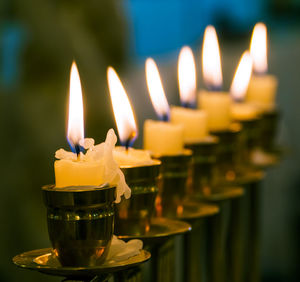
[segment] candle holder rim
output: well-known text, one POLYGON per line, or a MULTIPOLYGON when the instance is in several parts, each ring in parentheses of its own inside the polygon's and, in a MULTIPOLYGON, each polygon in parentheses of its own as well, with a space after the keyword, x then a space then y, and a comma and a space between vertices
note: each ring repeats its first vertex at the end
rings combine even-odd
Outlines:
POLYGON ((83 192, 94 191, 99 191, 108 190, 112 188, 116 188, 116 185, 110 185, 109 183, 105 183, 101 185, 88 185, 72 186, 60 187, 56 187, 55 184, 51 184, 45 185, 42 186, 42 190, 45 191, 65 192, 79 193, 83 192))
POLYGON ((120 169, 138 168, 146 167, 150 167, 159 166, 161 165, 161 161, 156 159, 152 159, 151 161, 152 162, 148 164, 144 164, 130 165, 119 165, 120 169))
POLYGON ((218 144, 219 142, 219 138, 216 136, 212 135, 208 135, 205 137, 200 139, 196 142, 185 142, 185 144, 184 145, 188 147, 191 146, 203 145, 218 144))
POLYGON ((213 135, 215 135, 215 133, 218 137, 219 134, 228 133, 239 133, 242 129, 242 124, 240 122, 236 122, 236 120, 234 123, 233 121, 227 129, 219 130, 212 130, 209 132, 213 135))
POLYGON ((188 149, 184 149, 181 153, 169 155, 157 155, 153 154, 152 157, 156 159, 169 158, 187 157, 194 155, 193 154, 192 150, 188 149))

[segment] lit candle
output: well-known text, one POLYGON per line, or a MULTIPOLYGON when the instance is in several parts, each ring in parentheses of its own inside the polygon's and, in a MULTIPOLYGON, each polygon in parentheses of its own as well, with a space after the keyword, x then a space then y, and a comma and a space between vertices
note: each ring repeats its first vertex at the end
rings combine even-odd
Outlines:
POLYGON ((207 136, 207 116, 205 111, 194 109, 196 105, 196 70, 194 57, 191 48, 186 46, 182 48, 179 56, 178 65, 178 76, 179 90, 181 103, 183 107, 171 107, 171 122, 175 124, 182 124, 184 128, 184 143, 193 143, 198 142, 202 139, 207 136))
POLYGON ((119 146, 114 149, 114 158, 121 167, 136 165, 145 165, 154 163, 149 152, 145 150, 141 150, 130 148, 137 137, 138 133, 133 111, 129 100, 121 81, 113 68, 109 67, 107 71, 107 77, 111 100, 120 140, 123 146, 119 146))
POLYGON ((183 153, 184 140, 184 130, 182 124, 175 124, 169 123, 169 115, 170 109, 164 91, 157 66, 153 59, 149 58, 146 62, 146 77, 148 89, 153 106, 158 116, 159 116, 162 121, 146 120, 144 124, 144 149, 151 151, 152 154, 157 155, 175 155, 183 153))
POLYGON ((222 85, 223 83, 222 74, 220 53, 217 35, 214 26, 209 26, 205 29, 202 53, 202 69, 204 81, 208 90, 200 90, 198 97, 198 108, 205 110, 207 112, 208 120, 208 127, 210 131, 219 131, 228 129, 231 122, 231 113, 230 115, 231 99, 229 93, 222 91, 222 85))
POLYGON ((81 158, 81 152, 82 148, 79 143, 84 139, 83 103, 82 98, 82 93, 80 79, 76 64, 73 62, 71 69, 70 79, 69 100, 68 128, 67 133, 67 138, 72 151, 77 154, 69 153, 70 159, 65 158, 55 161, 54 168, 55 166, 55 177, 56 187, 95 185, 103 184, 104 182, 100 163, 96 161, 86 161, 81 158))
POLYGON ((70 146, 73 152, 68 152, 62 149, 58 150, 55 155, 57 159, 54 164, 55 172, 55 179, 56 187, 81 186, 98 186, 107 183, 117 186, 116 193, 116 202, 120 201, 122 195, 124 194, 126 198, 130 197, 130 190, 126 183, 122 172, 113 158, 113 150, 117 141, 117 138, 112 129, 108 130, 106 141, 98 145, 94 145, 94 140, 90 138, 84 139, 83 103, 82 98, 82 93, 80 79, 76 64, 73 62, 71 69, 70 79, 69 100, 69 108, 68 123, 67 138, 70 146))
POLYGON ((239 121, 254 119, 258 116, 258 112, 257 107, 251 104, 244 101, 250 79, 251 78, 253 62, 249 51, 245 51, 242 56, 240 60, 233 79, 230 90, 231 95, 234 102, 231 108, 231 114, 233 119, 239 121))
POLYGON ((270 110, 274 109, 275 105, 275 101, 277 88, 278 83, 276 77, 267 73, 268 69, 267 56, 267 29, 264 23, 257 23, 254 28, 251 41, 250 52, 253 59, 253 66, 254 74, 250 81, 246 98, 248 102, 250 102, 258 106, 262 110, 270 110))

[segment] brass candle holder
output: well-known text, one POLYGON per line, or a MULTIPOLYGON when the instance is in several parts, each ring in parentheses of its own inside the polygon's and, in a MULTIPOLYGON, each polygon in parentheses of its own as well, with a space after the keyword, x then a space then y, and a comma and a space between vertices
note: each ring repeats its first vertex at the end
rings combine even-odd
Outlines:
POLYGON ((251 164, 255 167, 262 168, 264 169, 278 164, 285 150, 279 147, 281 146, 276 145, 275 142, 280 114, 279 111, 275 109, 275 110, 264 112, 259 119, 256 120, 257 133, 254 139, 255 146, 252 151, 251 158, 251 164))
POLYGON ((42 187, 44 202, 47 208, 47 217, 49 237, 56 255, 62 266, 83 267, 95 266, 103 263, 108 253, 113 233, 114 223, 114 211, 115 187, 105 185, 101 186, 94 186, 57 188, 53 185, 42 187))
POLYGON ((186 144, 185 147, 193 152, 191 173, 190 178, 188 185, 188 193, 194 200, 198 196, 211 194, 216 192, 219 190, 219 186, 217 186, 217 172, 216 168, 217 154, 217 150, 219 142, 217 137, 213 136, 208 136, 200 141, 201 142, 190 144, 186 144))
POLYGON ((121 203, 116 204, 115 229, 115 235, 134 235, 138 236, 147 233, 150 227, 151 219, 154 213, 155 201, 158 191, 158 184, 161 162, 156 160, 152 164, 141 166, 122 166, 120 167, 125 177, 127 183, 131 190, 131 197, 128 199, 122 199, 121 203))
POLYGON ((187 187, 189 176, 191 172, 192 151, 188 150, 183 150, 185 151, 181 154, 169 156, 157 156, 156 158, 161 161, 161 177, 159 181, 159 191, 158 195, 156 199, 155 207, 156 211, 156 216, 160 217, 175 218, 179 218, 184 211, 184 203, 186 199, 187 191, 187 187))

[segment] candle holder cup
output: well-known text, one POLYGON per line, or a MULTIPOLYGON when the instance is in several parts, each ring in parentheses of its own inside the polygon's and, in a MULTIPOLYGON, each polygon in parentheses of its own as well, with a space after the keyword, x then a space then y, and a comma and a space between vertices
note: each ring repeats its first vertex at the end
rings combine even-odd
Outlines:
POLYGON ((280 116, 280 112, 276 109, 262 113, 262 117, 259 123, 260 134, 259 135, 260 138, 258 139, 257 140, 260 146, 264 151, 269 152, 274 152, 275 148, 276 148, 275 143, 276 136, 278 127, 278 124, 280 116))
POLYGON ((154 160, 152 165, 138 166, 121 166, 121 170, 123 171, 127 183, 131 189, 131 197, 128 199, 122 199, 121 203, 116 204, 115 231, 116 235, 135 235, 137 236, 142 235, 149 231, 151 218, 154 212, 155 201, 158 191, 158 181, 159 177, 160 161, 154 160))
POLYGON ((173 218, 177 218, 183 213, 184 209, 183 205, 186 199, 188 183, 189 174, 191 173, 191 168, 192 152, 186 149, 182 154, 166 156, 153 156, 161 161, 161 176, 159 180, 159 192, 155 204, 156 216, 161 217, 173 218))
POLYGON ((188 188, 188 193, 194 200, 198 196, 211 194, 219 191, 219 186, 215 185, 217 180, 216 162, 217 158, 217 154, 218 138, 214 136, 208 136, 197 143, 186 144, 185 147, 193 152, 192 161, 192 166, 188 188))
POLYGON ((217 151, 217 171, 218 185, 224 186, 241 185, 260 180, 262 176, 262 171, 255 169, 251 168, 247 160, 250 150, 251 146, 254 146, 253 134, 255 134, 255 130, 253 131, 252 125, 250 130, 242 130, 243 128, 241 123, 232 123, 229 129, 221 131, 215 131, 211 133, 219 138, 219 145, 217 151), (250 148, 246 145, 249 141, 250 148), (249 133, 252 137, 249 140, 249 133))
POLYGON ((44 202, 47 208, 48 233, 55 253, 62 266, 82 267, 91 266, 95 266, 103 263, 108 253, 113 233, 114 223, 114 210, 115 188, 107 185, 99 186, 74 186, 61 188, 57 188, 53 185, 50 185, 42 187, 44 202))

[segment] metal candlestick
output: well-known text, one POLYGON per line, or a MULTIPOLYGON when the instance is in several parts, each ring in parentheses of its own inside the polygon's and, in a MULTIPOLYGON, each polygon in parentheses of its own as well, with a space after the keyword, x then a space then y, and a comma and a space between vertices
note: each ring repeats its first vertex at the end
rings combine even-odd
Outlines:
POLYGON ((149 230, 152 214, 153 216, 155 199, 158 192, 158 182, 161 162, 156 160, 151 165, 139 166, 121 166, 121 170, 123 171, 127 183, 131 189, 131 197, 128 199, 122 199, 121 203, 116 205, 115 230, 115 235, 143 235, 149 230))
MULTIPOLYGON (((206 150, 200 149, 199 154, 197 158, 197 162, 194 161, 194 157, 191 150, 185 150, 184 154, 173 156, 164 156, 159 158, 162 162, 162 175, 159 187, 160 191, 156 203, 156 215, 183 220, 189 222, 192 226, 192 232, 185 234, 183 239, 184 249, 183 269, 184 281, 202 281, 206 271, 205 266, 206 258, 204 248, 206 243, 205 239, 206 221, 220 211, 216 205, 210 205, 203 203, 192 203, 188 198, 188 192, 192 180, 195 176, 199 182, 204 183, 211 181, 209 173, 211 172, 209 164, 206 168, 207 175, 203 173, 201 178, 193 169, 193 166, 196 165, 198 169, 204 168, 202 159, 206 159, 206 155, 210 155, 211 145, 213 148, 217 138, 211 137, 203 142, 206 150), (200 152, 205 153, 201 160, 200 152)), ((208 158, 210 162, 215 162, 209 156, 208 158)), ((194 144, 188 149, 195 149, 194 144)), ((198 190, 202 190, 199 186, 198 190)))
MULTIPOLYGON (((142 239, 147 247, 152 252, 152 269, 151 274, 153 277, 153 281, 173 281, 174 269, 173 258, 174 260, 174 248, 173 241, 165 240, 179 233, 190 231, 190 225, 183 222, 174 221, 162 218, 158 219, 152 217, 155 206, 155 199, 159 189, 160 178, 159 175, 161 171, 160 168, 161 161, 157 160, 152 165, 146 166, 134 166, 120 167, 124 173, 126 181, 132 190, 132 194, 131 198, 127 200, 123 199, 121 203, 116 205, 117 209, 115 231, 119 238, 128 240, 133 238, 142 239), (161 272, 158 270, 162 267, 170 270, 161 272)), ((139 277, 139 273, 135 278, 139 277)))
POLYGON ((23 253, 14 257, 13 260, 14 264, 21 268, 40 272, 45 274, 63 277, 65 277, 64 281, 100 282, 105 282, 113 273, 116 278, 117 276, 119 282, 128 282, 127 278, 129 274, 141 264, 149 260, 151 256, 149 252, 141 250, 139 254, 133 257, 117 262, 105 262, 102 264, 97 266, 83 267, 63 267, 58 260, 56 255, 50 247, 45 249, 35 250, 23 253))
POLYGON ((43 196, 47 211, 48 233, 55 253, 60 262, 63 266, 67 266, 74 267, 74 266, 87 267, 99 265, 104 262, 108 252, 113 234, 114 216, 115 187, 103 186, 72 187, 58 188, 52 185, 42 187, 43 196))

